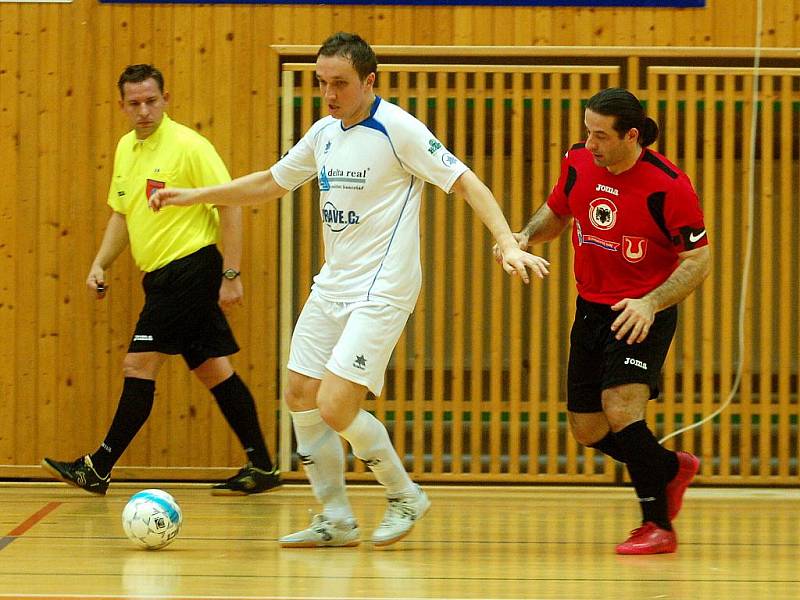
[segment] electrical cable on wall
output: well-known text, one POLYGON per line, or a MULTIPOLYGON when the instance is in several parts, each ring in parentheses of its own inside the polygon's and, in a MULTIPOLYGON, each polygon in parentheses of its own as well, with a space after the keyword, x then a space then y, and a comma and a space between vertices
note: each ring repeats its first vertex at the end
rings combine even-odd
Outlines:
POLYGON ((701 426, 717 417, 729 406, 739 389, 741 382, 744 358, 744 339, 745 309, 750 277, 754 229, 755 193, 755 157, 759 99, 760 93, 759 82, 762 32, 763 26, 763 0, 756 0, 756 19, 753 72, 752 112, 750 122, 750 137, 749 160, 747 216, 748 228, 738 312, 738 355, 734 380, 730 393, 726 399, 716 410, 700 420, 677 430, 658 440, 662 443, 680 434, 701 426))

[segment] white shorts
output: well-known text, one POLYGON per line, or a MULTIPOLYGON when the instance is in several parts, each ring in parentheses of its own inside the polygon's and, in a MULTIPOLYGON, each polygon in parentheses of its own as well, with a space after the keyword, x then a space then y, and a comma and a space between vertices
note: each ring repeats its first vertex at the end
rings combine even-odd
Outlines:
POLYGON ((402 333, 409 316, 408 312, 388 304, 372 301, 365 301, 345 303, 328 301, 312 291, 299 317, 292 336, 288 365, 288 369, 312 378, 321 379, 326 369, 340 377, 365 386, 377 396, 383 388, 385 372, 393 350, 402 333))

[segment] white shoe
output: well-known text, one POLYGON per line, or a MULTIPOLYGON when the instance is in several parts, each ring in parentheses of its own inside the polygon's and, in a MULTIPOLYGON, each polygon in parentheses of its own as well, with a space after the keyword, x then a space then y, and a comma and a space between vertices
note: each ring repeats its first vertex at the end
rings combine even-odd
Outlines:
POLYGON ((382 521, 374 531, 372 537, 372 541, 375 546, 387 546, 397 542, 409 534, 417 521, 423 517, 430 507, 430 501, 425 492, 416 484, 415 491, 410 494, 388 499, 389 504, 382 521))
POLYGON ((341 521, 332 521, 321 514, 317 514, 313 518, 309 528, 281 537, 278 544, 283 547, 305 548, 328 547, 350 547, 359 545, 360 541, 357 523, 352 517, 341 521))

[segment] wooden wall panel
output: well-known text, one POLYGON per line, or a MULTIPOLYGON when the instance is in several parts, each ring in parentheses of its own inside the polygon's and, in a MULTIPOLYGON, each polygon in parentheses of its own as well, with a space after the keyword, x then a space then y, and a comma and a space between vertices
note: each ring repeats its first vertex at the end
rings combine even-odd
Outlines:
POLYGON ((0 200, 0 226, 2 230, 0 237, 0 328, 7 342, 0 345, 0 407, 7 425, 0 428, 0 461, 5 464, 17 463, 16 441, 17 399, 15 374, 17 370, 17 358, 21 354, 17 346, 16 323, 16 296, 18 285, 16 266, 18 259, 18 248, 16 232, 20 222, 17 200, 19 193, 19 132, 20 126, 19 103, 20 85, 18 71, 20 46, 19 35, 21 24, 19 6, 10 4, 3 12, 0 21, 0 93, 2 97, 0 108, 0 143, 6 181, 0 200))
MULTIPOLYGON (((742 0, 724 3, 709 0, 707 7, 700 9, 610 8, 518 7, 418 7, 380 6, 369 7, 329 6, 280 6, 258 9, 274 11, 274 23, 281 23, 285 33, 272 43, 315 44, 332 29, 357 30, 374 44, 451 45, 650 45, 654 44, 728 46, 752 45, 755 35, 754 3, 742 0), (743 15, 736 19, 729 18, 731 14, 743 15)), ((798 45, 797 4, 778 0, 765 0, 765 45, 789 47, 798 45)))
MULTIPOLYGON (((20 122, 18 156, 19 166, 18 177, 23 185, 16 198, 17 229, 9 234, 16 236, 16 283, 24 276, 29 285, 15 285, 14 302, 17 318, 15 349, 19 358, 13 375, 15 379, 16 419, 14 427, 16 457, 23 462, 32 460, 35 446, 26 442, 36 439, 35 412, 38 407, 40 381, 38 312, 39 288, 42 282, 42 275, 38 268, 37 234, 39 229, 38 216, 39 193, 38 152, 40 129, 37 122, 39 91, 39 47, 37 43, 40 25, 40 16, 44 19, 45 12, 21 11, 19 61, 17 68, 19 83, 19 116, 20 122)), ((46 311, 52 304, 48 302, 41 310, 46 311)), ((42 370, 46 372, 52 366, 45 366, 42 370)))
MULTIPOLYGON (((127 128, 118 108, 115 80, 126 63, 152 61, 164 70, 171 95, 170 115, 199 130, 214 142, 235 176, 265 167, 278 157, 278 70, 272 44, 318 44, 331 29, 357 30, 374 45, 555 46, 580 45, 752 46, 755 35, 751 1, 709 2, 707 9, 668 10, 468 7, 184 5, 104 5, 88 0, 61 5, 0 4, 0 160, 5 174, 0 209, 0 329, 5 337, 0 356, 0 408, 4 415, 0 444, 0 475, 39 474, 35 466, 44 454, 70 458, 99 444, 113 415, 121 385, 121 360, 142 301, 140 275, 125 253, 111 269, 109 297, 98 303, 85 291, 84 280, 109 215, 105 203, 115 143, 127 128)), ((246 304, 230 316, 243 350, 234 360, 259 402, 262 425, 274 450, 277 438, 279 350, 278 333, 278 203, 245 210, 246 304)), ((207 392, 188 375, 180 359, 173 359, 160 377, 154 416, 120 464, 165 467, 231 466, 241 461, 241 452, 207 392)), ((800 47, 800 1, 765 0, 765 47, 800 47)), ((733 147, 725 145, 718 175, 727 194, 735 191, 733 147)), ((555 411, 558 390, 546 379, 532 380, 543 410, 555 411)), ((417 348, 420 362, 446 352, 441 348, 425 348, 419 332, 401 343, 417 348)), ((556 347, 526 349, 532 362, 558 360, 556 347)), ((732 294, 734 269, 723 268, 714 288, 732 294)), ((473 320, 460 334, 479 350, 483 342, 473 320)), ((475 170, 502 178, 504 173, 487 157, 475 170)), ((411 391, 427 394, 426 382, 418 377, 402 381, 411 391)), ((712 386, 705 373, 711 359, 704 353, 701 386, 712 386)), ((473 454, 463 468, 479 472, 478 457, 473 454)), ((730 252, 742 237, 720 238, 730 252)), ((781 390, 789 389, 790 373, 780 374, 781 390)), ((729 368, 733 350, 723 346, 723 360, 729 368)), ((537 186, 553 173, 532 173, 537 186)), ((472 446, 478 447, 477 429, 470 433, 472 446)), ((798 342, 783 340, 780 346, 796 348, 798 342)), ((789 202, 790 187, 782 192, 781 202, 789 202)), ((702 311, 714 310, 704 295, 702 311)), ((500 401, 496 380, 490 392, 500 401)), ((413 429, 415 444, 425 432, 413 429)), ((418 415, 423 405, 407 404, 418 415)), ((730 112, 733 100, 720 98, 730 112)), ((788 405, 781 426, 788 427, 788 405)), ((440 373, 433 386, 443 387, 440 373)))
POLYGON ((679 130, 679 135, 666 135, 663 141, 667 154, 677 154, 683 136, 683 160, 694 167, 716 258, 714 274, 694 299, 685 304, 677 340, 682 352, 680 367, 665 375, 683 379, 682 395, 667 388, 664 401, 651 407, 653 414, 663 413, 663 434, 722 407, 729 398, 738 360, 742 361, 741 385, 731 404, 712 422, 681 438, 682 443, 697 444, 704 458, 703 474, 715 481, 730 483, 751 481, 789 483, 796 468, 797 426, 796 381, 798 365, 793 349, 798 337, 798 324, 791 310, 797 306, 798 296, 786 278, 797 265, 796 246, 791 240, 789 225, 796 217, 796 207, 787 202, 788 187, 796 183, 796 136, 791 134, 798 102, 791 97, 800 73, 797 69, 762 69, 759 79, 760 101, 756 108, 752 100, 755 81, 749 69, 719 68, 651 67, 649 98, 667 106, 658 119, 668 131, 679 130), (754 236, 746 303, 740 313, 740 299, 750 233, 754 236), (755 201, 751 231, 748 206, 751 176, 755 201), (686 380, 696 368, 701 379, 699 389, 686 380), (750 134, 751 118, 758 111, 757 139, 750 134), (700 148, 704 137, 702 162, 687 150, 700 148), (750 169, 751 142, 755 151, 754 169, 750 169), (702 115, 704 132, 692 122, 702 115), (678 88, 682 77, 687 81, 685 92, 678 88), (738 320, 743 317, 743 333, 740 338, 738 320), (689 113, 690 103, 703 109, 689 113), (668 406, 673 393, 677 405, 668 406), (710 379, 719 376, 718 386, 710 379))

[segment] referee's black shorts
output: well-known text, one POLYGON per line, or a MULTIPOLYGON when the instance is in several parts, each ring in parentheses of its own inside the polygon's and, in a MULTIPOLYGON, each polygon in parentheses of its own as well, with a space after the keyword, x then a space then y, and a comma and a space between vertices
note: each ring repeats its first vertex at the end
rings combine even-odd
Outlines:
POLYGON ((219 291, 222 275, 222 258, 215 245, 210 245, 145 275, 142 282, 145 294, 145 302, 128 349, 128 353, 155 352, 174 355, 181 354, 190 369, 194 369, 210 358, 235 354, 239 349, 225 316, 218 304, 219 291))
POLYGON ((641 383, 649 386, 651 399, 658 398, 661 370, 676 329, 677 319, 677 307, 673 306, 658 312, 647 336, 643 342, 628 345, 626 337, 618 341, 610 327, 620 312, 612 311, 609 305, 593 303, 578 297, 576 304, 576 313, 570 337, 571 344, 569 358, 567 388, 567 406, 569 411, 580 413, 602 412, 602 390, 626 384, 641 383))

